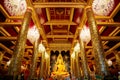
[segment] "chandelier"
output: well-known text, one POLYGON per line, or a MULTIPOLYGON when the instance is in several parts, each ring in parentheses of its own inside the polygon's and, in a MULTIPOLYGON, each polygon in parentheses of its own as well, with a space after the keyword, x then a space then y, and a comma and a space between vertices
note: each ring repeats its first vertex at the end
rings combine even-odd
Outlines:
POLYGON ((4 0, 4 5, 9 14, 13 16, 23 15, 25 13, 27 6, 26 1, 24 0, 4 0))
POLYGON ((115 2, 114 4, 114 0, 94 0, 92 6, 93 11, 96 15, 100 15, 105 16, 109 15, 110 13, 113 9, 115 2))

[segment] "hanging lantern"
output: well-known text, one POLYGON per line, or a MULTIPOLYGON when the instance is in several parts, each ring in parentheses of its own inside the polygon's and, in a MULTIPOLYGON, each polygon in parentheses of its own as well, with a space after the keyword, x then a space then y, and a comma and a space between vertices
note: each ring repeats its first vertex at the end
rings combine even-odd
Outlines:
POLYGON ((32 26, 34 27, 29 28, 27 36, 27 39, 32 43, 36 42, 34 41, 38 39, 39 39, 40 34, 39 33, 38 28, 37 30, 36 26, 32 26))
POLYGON ((115 2, 114 4, 114 0, 94 0, 92 6, 92 7, 94 14, 98 15, 105 16, 109 15, 110 13, 113 9, 115 2))
POLYGON ((47 52, 45 52, 45 57, 46 59, 50 57, 49 56, 47 52))
POLYGON ((78 43, 77 42, 74 48, 74 51, 77 52, 81 51, 80 50, 80 44, 78 43))
POLYGON ((39 45, 39 52, 44 52, 45 50, 45 48, 41 42, 39 45))
POLYGON ((74 51, 71 55, 72 58, 75 58, 75 53, 74 51))
POLYGON ((89 27, 88 27, 85 25, 81 31, 80 34, 80 39, 87 43, 91 40, 91 37, 89 27))
POLYGON ((27 8, 27 5, 25 0, 4 0, 4 5, 6 9, 9 13, 10 15, 14 16, 19 15, 23 15, 25 12, 27 8))

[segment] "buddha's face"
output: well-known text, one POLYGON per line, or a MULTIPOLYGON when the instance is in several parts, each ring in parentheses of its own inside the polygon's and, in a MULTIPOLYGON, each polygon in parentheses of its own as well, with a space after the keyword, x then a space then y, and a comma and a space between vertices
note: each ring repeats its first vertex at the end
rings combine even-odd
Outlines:
POLYGON ((60 62, 57 63, 62 64, 62 60, 61 59, 57 60, 60 62))

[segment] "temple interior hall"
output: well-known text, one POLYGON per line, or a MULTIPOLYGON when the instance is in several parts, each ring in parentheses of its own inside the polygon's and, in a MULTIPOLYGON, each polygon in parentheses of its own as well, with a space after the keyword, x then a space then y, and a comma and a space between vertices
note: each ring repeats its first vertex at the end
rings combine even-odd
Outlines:
POLYGON ((0 80, 120 80, 120 0, 0 0, 0 80))

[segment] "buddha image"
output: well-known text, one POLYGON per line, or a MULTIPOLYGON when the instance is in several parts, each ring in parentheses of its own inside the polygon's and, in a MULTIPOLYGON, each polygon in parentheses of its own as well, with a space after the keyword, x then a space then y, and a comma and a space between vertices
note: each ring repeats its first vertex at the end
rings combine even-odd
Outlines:
POLYGON ((55 77, 59 80, 61 78, 65 78, 63 77, 69 76, 69 71, 68 73, 65 65, 65 61, 64 63, 63 58, 61 54, 59 54, 55 63, 54 67, 53 68, 52 77, 55 77))
POLYGON ((64 62, 63 61, 62 55, 60 54, 59 53, 57 60, 55 64, 55 68, 56 70, 54 71, 61 72, 65 72, 66 71, 64 62))

